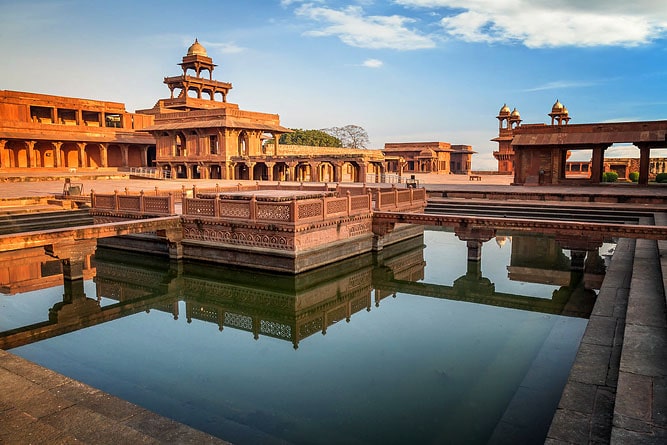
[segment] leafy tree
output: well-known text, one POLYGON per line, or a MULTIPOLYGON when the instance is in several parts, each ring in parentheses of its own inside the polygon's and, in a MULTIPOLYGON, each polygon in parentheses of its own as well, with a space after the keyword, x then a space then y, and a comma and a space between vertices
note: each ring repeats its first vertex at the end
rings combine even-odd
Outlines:
POLYGON ((293 133, 287 133, 280 135, 279 144, 312 146, 335 147, 342 147, 341 140, 321 130, 314 130, 292 129, 293 133))
POLYGON ((342 146, 348 148, 367 148, 369 141, 368 135, 365 129, 356 125, 347 125, 343 127, 334 127, 323 129, 322 131, 337 138, 342 142, 342 146))

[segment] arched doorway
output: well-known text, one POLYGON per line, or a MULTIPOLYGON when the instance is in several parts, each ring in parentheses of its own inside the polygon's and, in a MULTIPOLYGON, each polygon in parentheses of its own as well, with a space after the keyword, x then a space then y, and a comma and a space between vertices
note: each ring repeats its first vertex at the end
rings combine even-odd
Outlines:
POLYGON ((83 167, 87 167, 96 168, 102 166, 101 156, 100 152, 102 148, 97 144, 87 144, 84 149, 85 161, 83 167))
POLYGON ((273 179, 277 181, 290 181, 289 174, 289 168, 287 164, 283 162, 277 162, 273 168, 273 179))
POLYGON ((356 162, 344 162, 342 166, 342 171, 341 175, 340 182, 359 182, 359 167, 356 162))
POLYGON ((64 143, 61 147, 61 160, 64 167, 74 168, 79 167, 79 149, 77 144, 71 143, 64 143))
POLYGON ((248 152, 249 141, 247 132, 244 130, 239 134, 238 141, 238 156, 247 156, 248 152))
POLYGON ((55 166, 55 153, 54 148, 52 143, 48 142, 39 142, 35 144, 34 150, 35 163, 34 167, 51 168, 55 166))
POLYGON ((235 179, 244 180, 248 180, 249 178, 249 174, 250 172, 248 166, 244 163, 236 163, 234 173, 235 179))
POLYGON ((253 179, 257 180, 261 180, 265 181, 268 180, 268 169, 265 163, 257 163, 253 168, 253 179))
POLYGON ((310 164, 306 163, 299 163, 295 168, 295 181, 303 182, 307 182, 311 181, 311 168, 310 164))
POLYGON ((28 153, 27 144, 22 141, 9 141, 6 145, 5 149, 9 150, 10 166, 15 168, 28 167, 28 153))
POLYGON ((322 162, 318 167, 318 176, 320 182, 335 182, 335 169, 333 165, 329 162, 322 162))
POLYGON ((122 153, 121 148, 117 145, 109 145, 107 149, 107 165, 110 167, 122 167, 122 153))
POLYGON ((209 178, 212 179, 222 179, 222 171, 219 165, 211 165, 209 168, 209 178))

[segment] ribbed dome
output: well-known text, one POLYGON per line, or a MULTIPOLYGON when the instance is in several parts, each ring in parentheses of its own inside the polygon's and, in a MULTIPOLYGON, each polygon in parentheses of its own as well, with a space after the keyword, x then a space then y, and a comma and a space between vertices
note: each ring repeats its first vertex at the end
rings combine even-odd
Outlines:
POLYGON ((500 115, 508 115, 510 114, 510 110, 507 104, 504 104, 502 108, 500 109, 499 114, 500 115))
POLYGON ((188 49, 187 56, 197 55, 204 56, 208 57, 206 49, 199 43, 197 39, 195 39, 195 41, 188 49))
POLYGON ((554 105, 553 105, 552 109, 552 113, 560 113, 562 112, 564 108, 563 104, 559 102, 559 100, 558 99, 554 105))

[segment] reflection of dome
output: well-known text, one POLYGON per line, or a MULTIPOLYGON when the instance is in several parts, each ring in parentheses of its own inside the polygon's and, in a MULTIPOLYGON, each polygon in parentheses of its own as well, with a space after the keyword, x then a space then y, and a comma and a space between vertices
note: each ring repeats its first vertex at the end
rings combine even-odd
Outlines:
POLYGON ((553 105, 552 109, 552 113, 562 113, 565 107, 557 100, 555 104, 553 105))
POLYGON ((520 114, 516 108, 513 108, 515 109, 511 112, 511 116, 515 118, 520 118, 520 114))
POLYGON ((508 115, 510 114, 510 110, 507 104, 504 104, 502 108, 500 109, 499 114, 500 115, 508 115))
POLYGON ((508 242, 506 241, 511 241, 511 237, 503 236, 496 236, 495 239, 496 242, 499 247, 501 248, 508 242))
POLYGON ((195 41, 188 49, 187 55, 190 56, 195 55, 206 56, 207 58, 207 52, 205 48, 199 43, 197 39, 195 39, 195 41))

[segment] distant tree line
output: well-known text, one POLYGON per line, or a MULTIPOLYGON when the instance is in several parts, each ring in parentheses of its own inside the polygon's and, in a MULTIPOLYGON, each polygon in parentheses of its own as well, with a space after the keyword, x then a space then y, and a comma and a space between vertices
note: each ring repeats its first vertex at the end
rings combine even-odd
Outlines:
POLYGON ((333 147, 358 148, 356 149, 367 148, 369 141, 368 135, 364 128, 354 125, 347 125, 343 127, 334 127, 317 130, 292 129, 292 133, 281 134, 279 144, 333 147))

